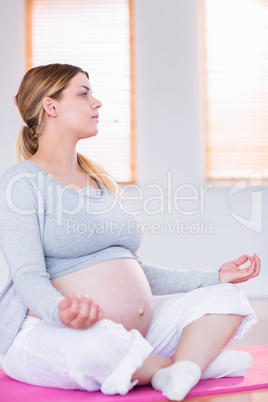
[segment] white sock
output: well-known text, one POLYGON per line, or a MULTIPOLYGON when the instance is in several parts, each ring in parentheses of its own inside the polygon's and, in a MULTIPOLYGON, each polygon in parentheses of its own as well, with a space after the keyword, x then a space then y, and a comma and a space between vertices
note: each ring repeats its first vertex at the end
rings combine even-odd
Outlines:
POLYGON ((158 370, 153 376, 151 382, 153 388, 162 392, 162 394, 171 400, 182 401, 186 395, 197 383, 200 379, 201 373, 199 366, 195 363, 191 361, 180 361, 166 368, 158 370))
POLYGON ((244 376, 250 368, 252 364, 252 358, 250 354, 243 351, 228 350, 221 353, 208 367, 202 374, 201 379, 217 378, 226 377, 235 377, 244 376))

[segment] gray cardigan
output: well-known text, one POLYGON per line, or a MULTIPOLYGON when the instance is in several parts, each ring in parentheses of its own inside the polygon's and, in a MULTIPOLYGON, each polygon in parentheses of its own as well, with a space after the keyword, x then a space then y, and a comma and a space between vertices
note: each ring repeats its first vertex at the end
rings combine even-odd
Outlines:
POLYGON ((138 218, 128 213, 123 206, 122 202, 116 198, 100 183, 101 190, 96 190, 90 187, 76 191, 63 186, 32 161, 24 161, 5 171, 0 180, 0 246, 8 265, 10 274, 8 282, 0 294, 0 353, 5 354, 12 343, 21 326, 28 308, 41 318, 55 325, 63 325, 60 321, 58 313, 59 302, 64 298, 52 285, 51 280, 91 265, 116 258, 134 258, 138 261, 146 276, 153 294, 168 294, 190 291, 199 287, 219 284, 218 271, 203 271, 199 270, 185 271, 175 268, 167 268, 145 264, 140 259, 137 252, 141 244, 142 236, 138 218))

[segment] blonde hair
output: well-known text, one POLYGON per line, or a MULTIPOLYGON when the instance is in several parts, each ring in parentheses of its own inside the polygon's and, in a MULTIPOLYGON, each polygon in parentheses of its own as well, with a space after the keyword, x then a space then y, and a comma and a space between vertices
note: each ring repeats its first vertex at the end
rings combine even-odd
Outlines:
MULTIPOLYGON (((38 139, 42 132, 44 127, 44 109, 41 101, 46 97, 58 100, 61 99, 63 91, 68 85, 71 79, 80 72, 84 74, 89 78, 88 73, 80 68, 72 65, 55 63, 47 65, 35 67, 26 72, 21 83, 17 94, 14 98, 14 102, 18 108, 23 120, 28 127, 22 125, 17 139, 16 148, 16 155, 18 163, 23 159, 28 159, 38 151, 38 139)), ((118 194, 119 188, 115 180, 108 172, 95 162, 90 160, 82 154, 77 153, 77 160, 80 165, 90 176, 99 181, 110 191, 115 194, 118 194)))

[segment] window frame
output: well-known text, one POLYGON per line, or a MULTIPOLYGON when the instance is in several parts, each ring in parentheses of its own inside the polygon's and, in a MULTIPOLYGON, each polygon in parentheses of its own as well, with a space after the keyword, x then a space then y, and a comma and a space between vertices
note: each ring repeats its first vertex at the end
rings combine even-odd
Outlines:
POLYGON ((233 185, 233 184, 244 180, 248 181, 255 181, 255 178, 250 178, 250 176, 257 172, 262 171, 262 178, 261 180, 264 185, 268 186, 268 177, 263 175, 263 168, 256 170, 252 169, 250 174, 239 177, 211 177, 209 174, 208 148, 209 140, 209 100, 207 88, 208 88, 207 60, 208 56, 207 54, 206 37, 207 30, 206 17, 206 4, 207 0, 201 0, 200 7, 200 11, 201 47, 201 51, 200 53, 202 58, 201 63, 202 67, 201 78, 202 79, 203 105, 202 111, 203 113, 203 134, 204 144, 203 148, 204 162, 204 177, 206 182, 215 184, 220 187, 226 187, 228 184, 233 185))
MULTIPOLYGON (((129 72, 130 78, 130 134, 129 138, 130 140, 130 159, 129 163, 131 176, 129 181, 118 181, 118 184, 122 185, 137 184, 136 173, 136 141, 135 108, 135 89, 134 85, 135 77, 134 54, 134 27, 133 4, 133 0, 127 0, 128 4, 129 16, 129 48, 130 68, 129 72)), ((26 58, 25 62, 26 72, 33 67, 32 61, 33 57, 32 40, 32 25, 33 3, 34 0, 25 0, 25 13, 26 11, 25 19, 26 23, 25 46, 26 52, 25 50, 26 58)))

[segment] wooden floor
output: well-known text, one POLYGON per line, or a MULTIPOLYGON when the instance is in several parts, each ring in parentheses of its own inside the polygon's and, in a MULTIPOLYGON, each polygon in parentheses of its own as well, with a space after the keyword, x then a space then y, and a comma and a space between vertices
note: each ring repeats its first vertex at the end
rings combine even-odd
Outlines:
MULTIPOLYGON (((245 335, 244 339, 233 344, 227 349, 256 345, 268 344, 268 299, 263 300, 251 300, 251 304, 258 317, 258 323, 253 327, 249 333, 245 335)), ((249 391, 220 394, 196 397, 190 397, 185 399, 186 402, 268 402, 268 388, 263 389, 249 391)))
POLYGON ((267 402, 268 400, 268 387, 267 389, 263 389, 243 392, 239 392, 213 395, 198 397, 193 397, 187 398, 186 397, 185 402, 267 402))
MULTIPOLYGON (((249 391, 219 394, 204 396, 189 397, 184 400, 186 402, 268 402, 268 388, 263 389, 249 391)), ((156 401, 154 402, 164 402, 162 401, 156 401)))

